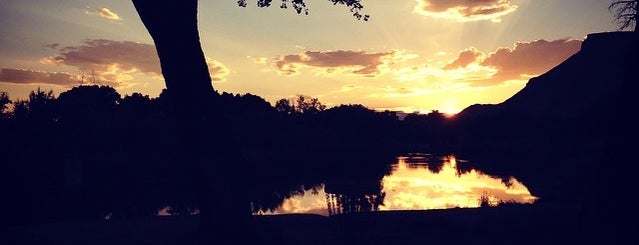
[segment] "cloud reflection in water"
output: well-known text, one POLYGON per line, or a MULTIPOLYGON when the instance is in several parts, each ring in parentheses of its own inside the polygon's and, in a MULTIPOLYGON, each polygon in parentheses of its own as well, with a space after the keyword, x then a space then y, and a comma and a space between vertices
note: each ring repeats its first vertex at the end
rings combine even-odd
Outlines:
MULTIPOLYGON (((511 203, 533 203, 537 198, 531 195, 528 189, 521 183, 513 177, 505 179, 487 175, 476 169, 462 169, 458 167, 458 162, 454 155, 437 158, 427 154, 410 154, 406 156, 398 157, 397 162, 391 166, 392 170, 390 174, 382 178, 382 191, 385 195, 383 205, 379 205, 379 210, 415 210, 480 207, 482 198, 487 200, 489 205, 494 206, 502 202, 511 203)), ((328 215, 327 197, 333 194, 327 195, 322 187, 315 193, 307 192, 303 194, 286 199, 277 210, 270 212, 260 212, 260 214, 313 213, 324 215, 328 215)))

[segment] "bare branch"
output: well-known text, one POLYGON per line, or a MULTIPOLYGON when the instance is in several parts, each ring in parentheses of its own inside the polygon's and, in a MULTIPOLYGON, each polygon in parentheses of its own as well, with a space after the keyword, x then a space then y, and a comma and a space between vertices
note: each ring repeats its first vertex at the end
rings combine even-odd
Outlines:
POLYGON ((614 13, 615 22, 617 22, 618 28, 620 31, 632 26, 634 23, 636 32, 636 23, 638 16, 639 0, 615 0, 608 6, 608 10, 614 13))

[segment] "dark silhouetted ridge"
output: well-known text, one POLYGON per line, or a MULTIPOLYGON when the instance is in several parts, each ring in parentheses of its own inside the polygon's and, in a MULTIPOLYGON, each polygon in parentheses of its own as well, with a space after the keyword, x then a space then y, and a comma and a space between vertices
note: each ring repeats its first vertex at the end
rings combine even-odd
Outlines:
POLYGON ((540 137, 562 138, 587 131, 590 136, 601 136, 608 133, 607 128, 615 119, 617 111, 631 106, 620 102, 624 96, 633 96, 624 88, 634 82, 637 65, 637 34, 630 32, 590 33, 583 43, 581 50, 546 73, 530 79, 524 88, 504 102, 494 105, 471 105, 458 114, 455 127, 470 140, 477 140, 488 135, 497 136, 497 140, 513 140, 513 137, 528 140, 540 137), (604 117, 604 113, 610 114, 604 117))
POLYGON ((631 32, 590 33, 582 44, 581 50, 544 74, 530 79, 524 88, 510 98, 501 103, 493 105, 472 105, 458 114, 452 127, 457 137, 456 145, 465 155, 484 156, 492 160, 483 160, 487 165, 480 168, 517 176, 535 195, 540 196, 542 201, 561 201, 580 202, 585 198, 592 195, 592 188, 603 173, 622 178, 619 168, 629 168, 627 161, 630 156, 618 156, 630 154, 624 150, 634 138, 634 114, 637 94, 633 88, 636 81, 639 35, 631 32))
POLYGON ((514 110, 528 115, 539 116, 554 116, 562 118, 569 118, 579 116, 585 113, 590 113, 593 107, 612 106, 616 104, 615 98, 620 95, 622 84, 630 79, 634 74, 630 66, 632 60, 637 58, 631 52, 636 50, 637 41, 636 34, 629 32, 614 32, 590 34, 583 43, 580 51, 546 73, 537 77, 530 79, 525 88, 520 91, 500 105, 510 110, 514 110))

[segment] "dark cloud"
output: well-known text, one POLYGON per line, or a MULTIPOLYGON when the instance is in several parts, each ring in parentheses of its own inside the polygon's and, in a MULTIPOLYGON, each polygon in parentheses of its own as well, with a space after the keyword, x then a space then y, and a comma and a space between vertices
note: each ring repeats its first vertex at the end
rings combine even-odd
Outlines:
POLYGON ((109 67, 115 64, 121 69, 126 71, 135 70, 145 73, 150 73, 161 74, 159 63, 155 49, 156 48, 152 45, 126 41, 116 41, 99 39, 85 41, 82 46, 71 46, 60 49, 60 53, 56 56, 45 58, 52 63, 67 65, 76 67, 81 71, 89 72, 94 71, 107 71, 109 67))
MULTIPOLYGON (((154 76, 161 76, 161 69, 155 48, 153 45, 127 41, 117 41, 101 39, 86 40, 81 46, 70 46, 59 49, 59 54, 54 56, 48 57, 42 60, 43 63, 48 64, 66 65, 76 67, 81 73, 96 76, 100 80, 109 80, 122 85, 133 79, 131 74, 142 73, 154 76)), ((223 81, 229 73, 228 68, 221 63, 211 59, 207 59, 212 80, 217 81, 223 81)))
POLYGON ((457 19, 459 21, 491 20, 496 22, 500 21, 500 17, 515 11, 518 6, 511 4, 509 0, 417 0, 417 5, 414 11, 420 14, 433 17, 457 19))
MULTIPOLYGON (((67 86, 71 87, 85 83, 83 82, 84 78, 74 74, 58 72, 52 72, 11 68, 0 68, 0 82, 16 84, 47 84, 67 86)), ((105 81, 98 84, 104 85, 115 86, 116 84, 105 81)))
POLYGON ((361 51, 349 51, 339 50, 337 51, 306 51, 298 55, 287 55, 276 58, 273 64, 276 70, 284 74, 289 75, 298 74, 300 66, 306 66, 324 69, 324 71, 329 73, 338 70, 345 69, 354 74, 365 75, 369 75, 373 76, 381 73, 380 67, 386 58, 391 58, 395 53, 394 51, 379 53, 368 53, 361 51))

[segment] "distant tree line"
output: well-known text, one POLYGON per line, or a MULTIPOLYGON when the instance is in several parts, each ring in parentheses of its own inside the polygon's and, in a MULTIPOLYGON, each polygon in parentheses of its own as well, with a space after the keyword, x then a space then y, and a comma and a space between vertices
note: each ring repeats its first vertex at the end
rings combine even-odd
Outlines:
MULTIPOLYGON (((9 185, 6 202, 11 211, 7 222, 35 222, 39 221, 110 216, 152 215, 167 204, 176 214, 188 212, 195 204, 189 176, 181 165, 184 159, 173 150, 179 147, 179 125, 173 115, 166 90, 154 99, 138 93, 122 96, 112 87, 92 85, 75 87, 56 96, 52 92, 38 89, 30 93, 28 99, 12 100, 6 92, 0 92, 0 130, 3 136, 0 142, 2 162, 9 185)), ((246 165, 246 178, 230 184, 250 186, 256 205, 262 208, 276 208, 284 198, 305 189, 312 189, 332 176, 370 173, 371 178, 382 177, 388 162, 371 160, 380 158, 361 156, 374 155, 394 156, 400 151, 407 151, 416 146, 421 147, 433 145, 442 138, 447 118, 437 111, 426 115, 410 114, 402 121, 391 111, 375 111, 358 104, 337 106, 328 108, 317 99, 299 95, 294 100, 282 99, 273 105, 257 95, 221 93, 216 96, 222 110, 217 116, 226 118, 232 126, 224 130, 232 133, 233 139, 212 140, 205 146, 212 149, 231 140, 239 142, 237 161, 228 163, 246 165)))

